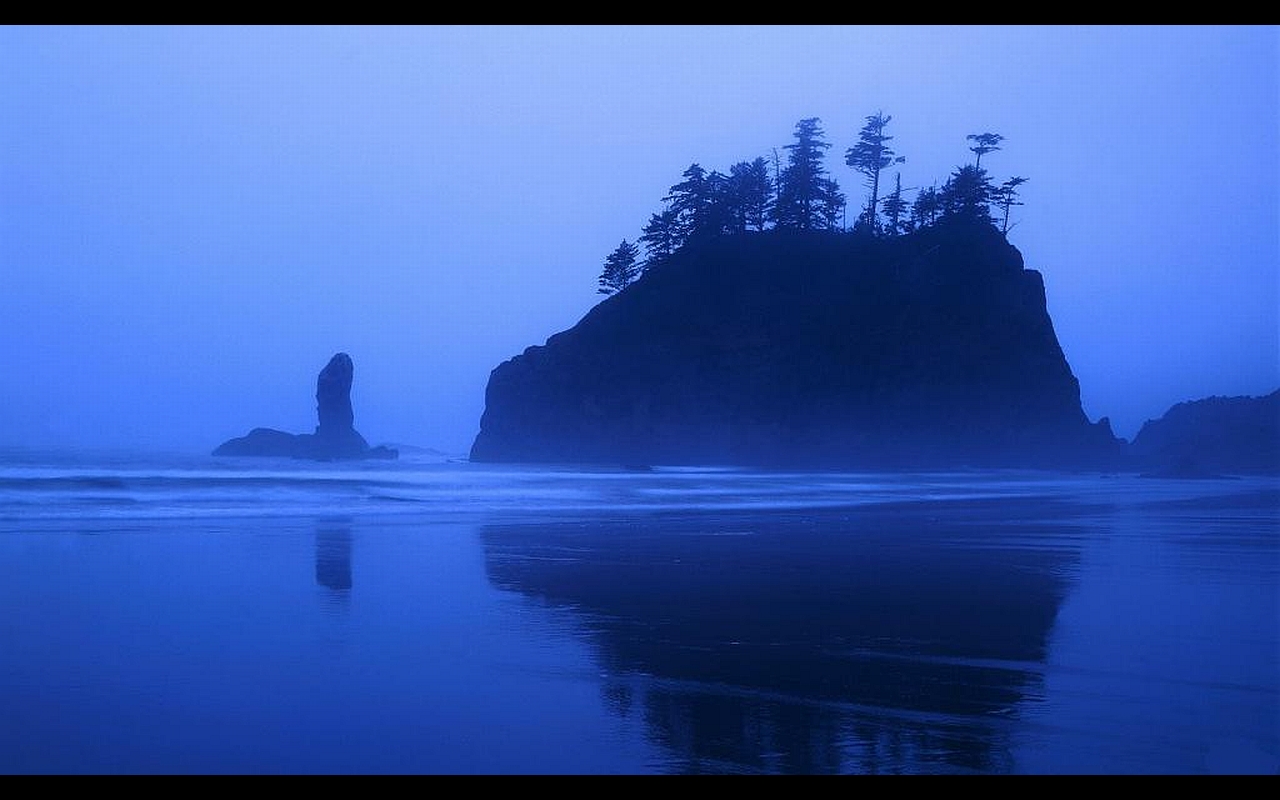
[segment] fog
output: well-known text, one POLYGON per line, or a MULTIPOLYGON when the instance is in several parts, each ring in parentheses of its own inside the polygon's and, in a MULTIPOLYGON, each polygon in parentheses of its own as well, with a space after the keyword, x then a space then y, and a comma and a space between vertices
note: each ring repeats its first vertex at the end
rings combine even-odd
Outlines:
POLYGON ((163 449, 203 452, 258 425, 305 433, 315 427, 315 375, 338 350, 355 359, 355 425, 371 443, 413 444, 464 454, 478 429, 488 374, 495 365, 577 322, 599 299, 596 282, 604 257, 624 238, 632 241, 690 162, 721 170, 788 144, 797 119, 818 116, 832 146, 827 165, 854 207, 863 201, 862 182, 842 159, 868 114, 889 113, 905 187, 929 186, 972 158, 965 135, 991 131, 1006 138, 982 163, 997 180, 1025 176, 1009 239, 1044 276, 1051 316, 1091 420, 1107 415, 1126 439, 1175 402, 1212 395, 1264 394, 1280 386, 1280 28, 1258 27, 956 27, 0 28, 0 446, 163 449))

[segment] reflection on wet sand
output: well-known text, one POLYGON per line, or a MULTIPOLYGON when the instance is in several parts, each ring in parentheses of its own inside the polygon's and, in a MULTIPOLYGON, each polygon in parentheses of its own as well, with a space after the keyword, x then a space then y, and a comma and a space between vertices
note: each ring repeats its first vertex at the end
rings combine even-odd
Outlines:
POLYGON ((351 520, 346 518, 333 518, 319 521, 316 526, 315 545, 315 580, 318 585, 326 588, 334 599, 345 600, 349 598, 352 585, 351 554, 351 520))
POLYGON ((482 533, 489 579, 496 585, 572 612, 597 650, 606 705, 622 716, 640 714, 649 736, 669 754, 671 771, 863 772, 1008 771, 1007 735, 1020 706, 1040 693, 1047 640, 1078 554, 1068 505, 1032 499, 913 504, 829 511, 660 515, 485 526, 482 533))

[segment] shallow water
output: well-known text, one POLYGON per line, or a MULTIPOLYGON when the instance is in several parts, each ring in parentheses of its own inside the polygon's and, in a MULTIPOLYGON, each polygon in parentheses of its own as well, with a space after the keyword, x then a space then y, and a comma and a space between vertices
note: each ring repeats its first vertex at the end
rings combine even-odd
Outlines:
POLYGON ((1053 473, 793 474, 687 469, 641 472, 503 468, 406 461, 361 468, 205 459, 38 459, 10 456, 0 468, 0 766, 4 773, 503 773, 686 772, 1276 773, 1280 766, 1280 481, 1268 479, 1178 481, 1053 473))

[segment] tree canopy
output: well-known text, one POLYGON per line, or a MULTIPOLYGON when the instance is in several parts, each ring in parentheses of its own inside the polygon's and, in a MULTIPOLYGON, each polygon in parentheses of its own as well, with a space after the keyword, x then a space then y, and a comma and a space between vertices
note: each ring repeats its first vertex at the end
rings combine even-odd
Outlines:
POLYGON ((750 162, 739 162, 730 168, 729 183, 730 201, 735 232, 751 229, 758 231, 764 230, 771 213, 772 203, 773 182, 769 175, 768 164, 763 157, 758 157, 750 162))
POLYGON ((970 221, 984 221, 991 224, 990 204, 994 198, 994 190, 987 175, 986 171, 974 165, 966 165, 957 169, 938 193, 939 203, 942 217, 948 219, 962 219, 970 221))
MULTIPOLYGON (((781 229, 849 233, 845 194, 825 167, 826 151, 831 148, 818 117, 808 117, 795 124, 792 143, 782 146, 787 151, 785 167, 775 146, 770 156, 734 162, 725 174, 693 162, 663 198, 664 210, 652 214, 634 245, 625 239, 606 259, 599 281, 602 295, 622 291, 648 269, 664 261, 689 244, 706 239, 781 229), (642 244, 645 260, 637 262, 642 244)), ((944 222, 960 220, 994 226, 1007 236, 1011 207, 1022 205, 1017 190, 1028 179, 1014 176, 997 185, 980 165, 982 155, 1001 150, 1002 135, 988 132, 966 136, 976 161, 956 168, 940 188, 935 184, 918 189, 912 201, 905 197, 901 170, 895 173, 893 190, 880 197, 880 174, 891 165, 906 163, 889 145, 893 138, 885 132, 893 117, 880 112, 866 117, 857 142, 845 151, 845 163, 863 176, 868 190, 866 205, 853 222, 852 233, 899 237, 944 222)))
POLYGON ((774 220, 777 227, 807 230, 828 228, 830 203, 833 197, 832 187, 827 182, 827 173, 823 164, 825 150, 832 146, 825 140, 819 117, 802 119, 796 124, 793 143, 785 146, 788 151, 788 165, 781 173, 774 206, 774 220))
POLYGON ((912 226, 908 215, 909 207, 902 195, 901 174, 899 171, 895 176, 895 189, 885 197, 883 205, 886 224, 883 230, 886 235, 893 236, 909 232, 912 226))
POLYGON ((636 259, 638 252, 638 247, 624 239, 616 249, 606 258, 602 272, 599 278, 599 284, 598 293, 609 295, 623 290, 638 277, 638 270, 636 259))
POLYGON ((994 190, 994 203, 1003 209, 1002 233, 1007 234, 1010 227, 1009 222, 1010 207, 1024 204, 1017 200, 1017 187, 1029 180, 1023 177, 1011 177, 994 190))
POLYGON ((869 201, 863 215, 868 230, 879 231, 878 212, 879 178, 882 170, 892 164, 905 162, 905 157, 897 156, 887 143, 894 138, 884 132, 892 117, 879 112, 866 118, 866 122, 859 134, 859 142, 846 151, 846 163, 864 176, 870 191, 869 201))
POLYGON ((980 134, 970 134, 966 138, 976 143, 969 149, 976 154, 975 167, 980 167, 981 158, 984 154, 995 151, 1000 150, 999 144, 1004 138, 1002 135, 988 132, 980 134))
POLYGON ((646 254, 645 269, 667 258, 679 248, 682 243, 678 212, 673 208, 669 207, 660 213, 652 214, 649 222, 644 228, 639 240, 644 243, 646 254))

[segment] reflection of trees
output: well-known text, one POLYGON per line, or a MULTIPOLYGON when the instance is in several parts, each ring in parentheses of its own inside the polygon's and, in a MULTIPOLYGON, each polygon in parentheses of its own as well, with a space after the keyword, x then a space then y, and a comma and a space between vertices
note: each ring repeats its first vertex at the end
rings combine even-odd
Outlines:
POLYGON ((351 557, 351 524, 349 519, 341 518, 320 520, 316 527, 315 550, 315 579, 317 584, 326 588, 335 596, 344 599, 348 597, 352 586, 351 557))
POLYGON ((1008 715, 1038 684, 1048 635, 1062 598, 1064 567, 1076 559, 1075 551, 1045 544, 1064 541, 1037 524, 1017 521, 1062 515, 1038 505, 972 503, 851 511, 695 515, 490 526, 482 530, 489 579, 495 584, 578 612, 599 650, 607 706, 621 715, 642 714, 650 735, 667 749, 679 771, 993 771, 1005 769, 1002 741, 1008 715))

